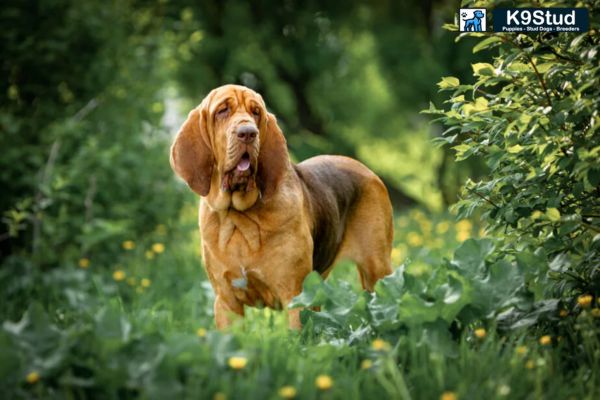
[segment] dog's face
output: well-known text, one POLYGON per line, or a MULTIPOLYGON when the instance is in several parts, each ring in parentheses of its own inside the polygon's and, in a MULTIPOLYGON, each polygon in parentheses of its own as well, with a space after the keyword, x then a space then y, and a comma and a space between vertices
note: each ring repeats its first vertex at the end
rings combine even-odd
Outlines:
POLYGON ((218 208, 227 208, 233 202, 236 209, 248 209, 258 200, 260 193, 264 196, 273 191, 288 163, 288 156, 285 141, 274 116, 267 112, 264 101, 259 94, 243 86, 226 85, 213 90, 209 94, 196 109, 192 110, 180 130, 171 150, 171 164, 176 173, 182 177, 195 192, 202 196, 208 196, 219 204, 218 208))
POLYGON ((249 192, 254 189, 261 141, 261 131, 265 136, 267 119, 266 108, 261 96, 249 89, 242 87, 229 85, 215 90, 213 95, 208 101, 209 134, 213 139, 213 152, 217 153, 215 159, 222 179, 220 184, 223 191, 242 191, 249 192))

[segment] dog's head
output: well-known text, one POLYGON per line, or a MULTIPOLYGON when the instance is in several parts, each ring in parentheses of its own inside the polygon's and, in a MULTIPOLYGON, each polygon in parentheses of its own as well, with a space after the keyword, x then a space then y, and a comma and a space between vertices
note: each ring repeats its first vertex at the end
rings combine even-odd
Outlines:
POLYGON ((210 92, 197 108, 193 109, 182 126, 171 148, 171 166, 178 175, 185 180, 192 190, 202 196, 244 199, 237 202, 237 209, 246 209, 254 205, 260 194, 265 198, 272 194, 289 165, 289 160, 285 140, 274 116, 267 112, 265 104, 261 96, 252 90, 239 85, 225 85, 210 92))

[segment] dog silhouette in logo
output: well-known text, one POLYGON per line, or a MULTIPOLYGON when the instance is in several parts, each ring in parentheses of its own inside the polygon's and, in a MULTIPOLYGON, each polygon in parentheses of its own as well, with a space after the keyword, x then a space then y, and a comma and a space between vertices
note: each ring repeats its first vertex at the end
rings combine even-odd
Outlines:
POLYGON ((481 10, 475 10, 473 13, 473 18, 469 19, 465 19, 467 16, 466 12, 461 14, 463 18, 465 21, 464 30, 467 31, 482 31, 482 27, 481 20, 485 15, 481 10))

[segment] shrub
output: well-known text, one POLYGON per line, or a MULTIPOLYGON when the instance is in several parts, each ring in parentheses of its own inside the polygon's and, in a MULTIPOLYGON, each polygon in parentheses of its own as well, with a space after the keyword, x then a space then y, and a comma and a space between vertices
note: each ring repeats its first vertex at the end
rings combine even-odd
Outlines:
MULTIPOLYGON (((498 250, 502 254, 533 262, 528 283, 538 301, 555 295, 573 303, 579 294, 592 294, 595 300, 600 293, 600 166, 598 162, 600 154, 599 110, 600 96, 600 70, 597 59, 599 43, 597 14, 599 10, 596 2, 584 1, 592 17, 590 31, 582 34, 557 33, 513 34, 463 34, 458 37, 475 36, 481 40, 473 49, 475 53, 484 50, 497 52, 492 61, 472 64, 474 83, 460 82, 456 77, 444 77, 438 84, 441 90, 449 93, 447 109, 438 109, 432 104, 427 112, 439 115, 438 120, 448 127, 438 142, 453 147, 459 160, 482 156, 490 169, 490 174, 477 181, 468 181, 464 186, 462 199, 454 207, 463 218, 480 209, 491 230, 506 237, 505 245, 498 250)), ((496 1, 486 3, 489 7, 500 3, 496 1)))

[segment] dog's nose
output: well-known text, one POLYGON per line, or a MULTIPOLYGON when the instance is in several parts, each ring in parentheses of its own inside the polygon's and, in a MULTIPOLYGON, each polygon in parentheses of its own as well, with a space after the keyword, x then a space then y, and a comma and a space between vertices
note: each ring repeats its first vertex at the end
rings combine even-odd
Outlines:
POLYGON ((254 141, 258 133, 258 129, 255 127, 251 125, 243 125, 239 127, 238 127, 236 132, 237 138, 241 141, 245 143, 250 143, 254 141))

